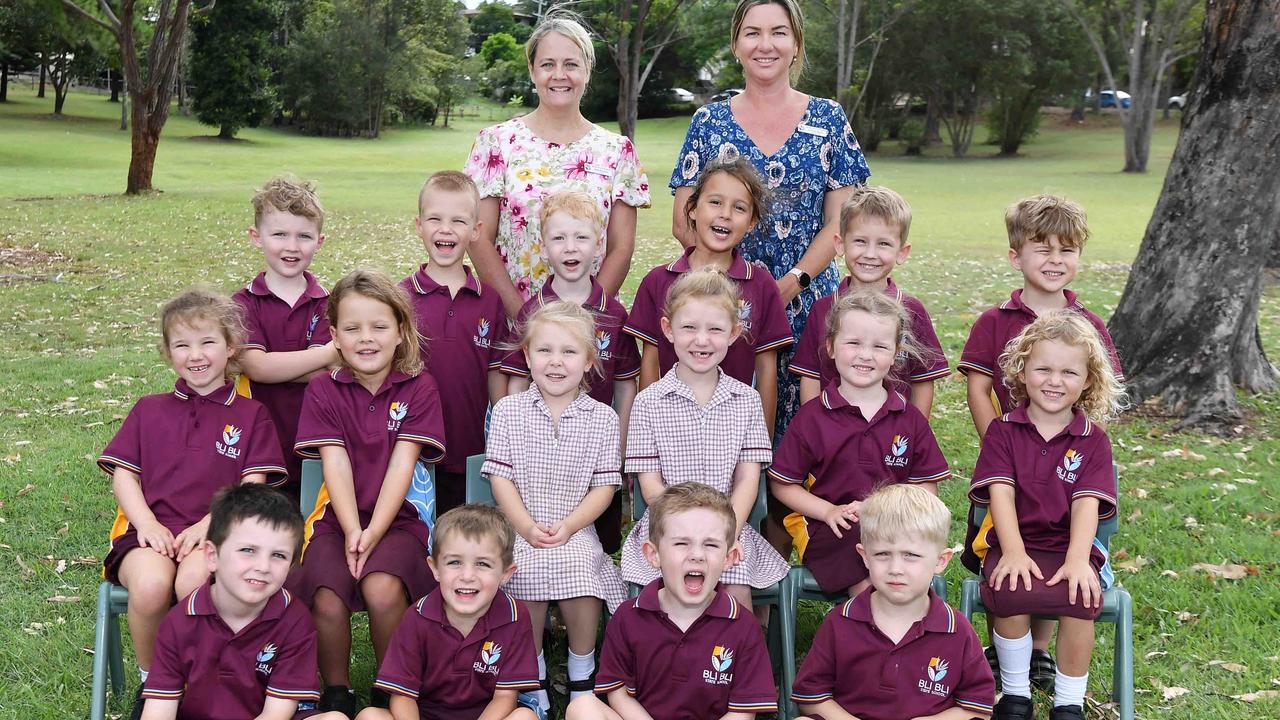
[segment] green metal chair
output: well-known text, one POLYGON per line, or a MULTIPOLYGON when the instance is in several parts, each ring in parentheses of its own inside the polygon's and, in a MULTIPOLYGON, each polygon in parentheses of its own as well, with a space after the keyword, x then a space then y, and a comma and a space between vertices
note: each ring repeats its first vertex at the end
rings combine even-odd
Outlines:
MULTIPOLYGON (((1112 696, 1118 705, 1120 720, 1134 720, 1134 689, 1133 602, 1131 596, 1126 589, 1117 584, 1103 592, 1103 609, 1096 622, 1116 624, 1116 637, 1113 661, 1112 696)), ((960 611, 971 620, 975 613, 986 612, 980 596, 981 578, 967 578, 962 582, 960 611)), ((1118 505, 1117 512, 1110 518, 1099 523, 1096 537, 1109 551, 1111 538, 1118 528, 1118 505)), ((971 510, 972 520, 980 525, 986 514, 986 509, 975 506, 971 510)))
MULTIPOLYGON (((124 587, 104 580, 99 587, 96 613, 93 664, 93 681, 90 720, 106 720, 107 686, 109 680, 112 693, 119 698, 124 691, 124 677, 122 642, 118 617, 128 611, 128 590, 124 587)), ((299 508, 304 520, 313 511, 323 479, 322 462, 317 459, 305 459, 302 464, 302 472, 299 508)))

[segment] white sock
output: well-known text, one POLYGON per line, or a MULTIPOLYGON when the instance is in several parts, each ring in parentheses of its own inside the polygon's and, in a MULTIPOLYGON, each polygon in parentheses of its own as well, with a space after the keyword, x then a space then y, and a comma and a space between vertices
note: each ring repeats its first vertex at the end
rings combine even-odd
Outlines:
MULTIPOLYGON (((540 688, 532 693, 543 710, 549 712, 550 706, 549 694, 546 690, 540 688)), ((539 680, 544 682, 547 677, 547 672, 544 652, 540 652, 537 657, 539 680)))
POLYGON ((993 631, 992 636, 999 662, 1001 686, 1004 694, 1024 697, 1029 699, 1031 695, 1029 673, 1032 648, 1032 637, 1029 631, 1022 638, 1011 639, 1005 638, 993 631))
MULTIPOLYGON (((578 655, 569 649, 567 662, 568 670, 568 679, 572 681, 589 679, 595 668, 595 652, 592 651, 585 655, 578 655)), ((574 700, 581 696, 594 694, 589 691, 570 691, 570 701, 574 700)))
POLYGON ((1083 701, 1087 687, 1088 673, 1078 677, 1068 676, 1057 670, 1055 680, 1055 688, 1054 707, 1073 705, 1083 707, 1083 701))
POLYGON ((139 667, 139 671, 141 683, 145 684, 149 676, 149 671, 139 667))

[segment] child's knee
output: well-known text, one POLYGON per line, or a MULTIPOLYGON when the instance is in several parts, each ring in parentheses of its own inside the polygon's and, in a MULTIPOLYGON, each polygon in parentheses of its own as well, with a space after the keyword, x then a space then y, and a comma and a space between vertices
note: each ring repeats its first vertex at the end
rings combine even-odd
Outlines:
POLYGON ((403 612, 407 604, 405 585, 399 578, 389 574, 380 572, 371 574, 363 579, 360 584, 360 590, 368 612, 372 615, 378 615, 403 612))
POLYGON ((326 620, 349 619, 350 612, 346 605, 337 594, 324 586, 316 590, 311 607, 313 616, 318 619, 326 620))
POLYGON ((608 717, 603 711, 605 707, 602 701, 591 695, 583 695, 571 701, 566 709, 565 720, 598 720, 608 717))
POLYGON ((393 716, 389 710, 373 707, 368 707, 358 713, 355 720, 392 720, 393 716))

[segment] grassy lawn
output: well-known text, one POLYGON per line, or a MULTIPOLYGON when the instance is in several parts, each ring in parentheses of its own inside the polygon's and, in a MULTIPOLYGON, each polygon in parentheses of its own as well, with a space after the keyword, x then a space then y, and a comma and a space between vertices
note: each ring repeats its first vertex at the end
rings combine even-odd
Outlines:
MULTIPOLYGON (((0 305, 3 309, 0 402, 0 559, 0 623, 8 629, 0 653, 0 718, 55 719, 88 714, 94 597, 114 506, 108 479, 92 463, 138 395, 169 389, 174 378, 157 351, 156 309, 168 296, 197 281, 230 292, 259 272, 260 260, 246 239, 252 189, 283 170, 316 180, 329 215, 326 244, 313 269, 328 283, 356 266, 372 266, 403 277, 424 255, 411 226, 418 186, 433 169, 460 168, 477 129, 505 117, 505 110, 484 108, 447 129, 390 130, 379 141, 307 139, 286 131, 246 130, 234 144, 210 140, 217 131, 175 114, 160 146, 154 185, 164 192, 144 198, 121 197, 129 153, 128 135, 117 129, 119 109, 101 96, 71 93, 63 119, 49 115, 53 100, 36 100, 27 87, 11 87, 9 103, 0 106, 0 305)), ((1275 468, 1280 442, 1280 397, 1245 398, 1250 421, 1230 440, 1172 431, 1169 421, 1148 415, 1123 419, 1112 432, 1121 469, 1122 527, 1113 546, 1123 583, 1136 598, 1138 712, 1147 717, 1276 717, 1280 702, 1266 696, 1253 704, 1230 697, 1280 687, 1280 586, 1277 581, 1280 517, 1275 468), (1223 578, 1192 566, 1236 564, 1223 578)), ((1115 306, 1162 183, 1177 125, 1160 124, 1150 174, 1122 175, 1122 138, 1114 123, 1093 117, 1085 127, 1066 127, 1052 117, 1019 159, 993 159, 991 146, 976 146, 972 158, 956 162, 940 147, 921 158, 902 158, 893 142, 869 159, 875 182, 894 186, 914 204, 913 254, 896 279, 927 304, 953 364, 975 317, 1020 281, 1004 259, 1003 207, 1021 196, 1043 191, 1063 192, 1085 204, 1093 233, 1076 286, 1089 306, 1107 317, 1115 306)), ((654 207, 640 214, 637 258, 625 294, 630 295, 646 268, 674 256, 667 183, 688 119, 641 121, 637 145, 654 189, 654 207)), ((958 478, 944 487, 944 497, 958 517, 977 450, 960 380, 941 381, 932 424, 958 478)), ((1092 696, 1105 701, 1113 642, 1111 627, 1102 627, 1090 684, 1092 696)), ((1280 292, 1264 297, 1262 334, 1271 358, 1280 357, 1280 292)), ((366 688, 374 670, 363 640, 354 682, 366 688)), ((822 616, 817 606, 804 609, 800 633, 803 647, 822 616)), ((964 571, 955 562, 949 573, 954 600, 964 571)))

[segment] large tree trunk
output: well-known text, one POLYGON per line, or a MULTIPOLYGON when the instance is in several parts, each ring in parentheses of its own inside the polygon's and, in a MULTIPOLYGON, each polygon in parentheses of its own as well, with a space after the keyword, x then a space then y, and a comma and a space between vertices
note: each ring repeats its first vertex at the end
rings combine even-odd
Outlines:
POLYGON ((47 70, 47 61, 48 57, 47 53, 42 53, 39 68, 39 83, 38 87, 37 98, 45 98, 46 94, 47 70))
POLYGON ((617 117, 620 133, 634 140, 636 123, 638 118, 639 70, 644 38, 644 24, 647 18, 649 4, 648 0, 640 0, 639 7, 633 7, 633 0, 621 0, 618 4, 619 34, 617 45, 617 62, 619 74, 619 92, 617 110, 617 117))
POLYGON ((0 63, 0 102, 7 102, 7 95, 9 80, 9 65, 7 61, 0 63))
MULTIPOLYGON (((132 195, 152 190, 152 177, 163 120, 156 126, 146 112, 145 103, 134 97, 132 108, 131 160, 128 172, 126 194, 132 195)), ((169 100, 166 96, 166 107, 169 100)))
POLYGON ((1257 318, 1265 265, 1280 232, 1280 172, 1280 123, 1273 122, 1280 103, 1280 0, 1209 0, 1203 33, 1202 54, 1190 103, 1183 115, 1181 133, 1161 195, 1119 305, 1109 325, 1127 370, 1130 395, 1138 401, 1157 397, 1187 425, 1216 426, 1235 424, 1241 418, 1234 387, 1255 393, 1275 389, 1278 373, 1261 348, 1257 318))

